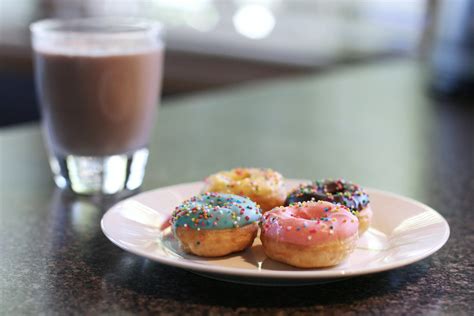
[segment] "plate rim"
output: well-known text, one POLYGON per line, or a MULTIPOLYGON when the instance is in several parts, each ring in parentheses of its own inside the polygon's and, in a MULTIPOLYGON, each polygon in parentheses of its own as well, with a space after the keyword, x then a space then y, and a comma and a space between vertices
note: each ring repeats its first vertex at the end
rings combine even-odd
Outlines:
MULTIPOLYGON (((252 269, 234 268, 215 265, 207 265, 195 262, 185 258, 177 258, 162 256, 153 256, 143 252, 125 246, 108 234, 105 225, 105 221, 107 217, 112 215, 119 206, 129 200, 144 195, 152 194, 156 191, 166 189, 172 189, 173 187, 198 185, 204 183, 201 181, 194 181, 155 188, 138 194, 121 201, 109 208, 103 215, 100 222, 101 229, 104 235, 114 244, 123 250, 159 263, 188 270, 223 275, 241 276, 241 277, 265 279, 331 279, 365 275, 381 272, 403 267, 422 260, 430 256, 435 253, 445 245, 450 236, 450 228, 446 219, 438 212, 429 206, 412 198, 384 190, 367 187, 364 188, 370 192, 374 192, 409 202, 438 215, 445 229, 441 241, 437 245, 421 255, 408 258, 390 263, 368 268, 361 268, 346 270, 308 269, 293 271, 268 270, 252 269)), ((303 179, 287 179, 287 181, 296 182, 307 182, 311 180, 303 179)))

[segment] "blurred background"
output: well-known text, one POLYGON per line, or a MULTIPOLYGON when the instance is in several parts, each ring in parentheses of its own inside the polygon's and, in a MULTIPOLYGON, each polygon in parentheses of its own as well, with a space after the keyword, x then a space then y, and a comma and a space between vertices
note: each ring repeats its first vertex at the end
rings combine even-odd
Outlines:
POLYGON ((474 1, 467 0, 272 0, 0 0, 0 127, 39 119, 32 72, 32 57, 28 27, 31 22, 45 18, 68 18, 92 16, 143 16, 161 21, 167 29, 166 43, 167 47, 163 91, 164 97, 190 92, 215 89, 245 82, 313 73, 322 73, 352 63, 373 63, 382 59, 415 58, 426 64, 429 85, 436 94, 449 97, 469 94, 473 91, 474 55, 474 1))

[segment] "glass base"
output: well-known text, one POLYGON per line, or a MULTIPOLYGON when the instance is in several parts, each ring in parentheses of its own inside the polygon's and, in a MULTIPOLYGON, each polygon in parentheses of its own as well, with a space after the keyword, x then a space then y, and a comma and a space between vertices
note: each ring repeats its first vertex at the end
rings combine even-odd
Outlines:
POLYGON ((125 190, 135 190, 141 186, 143 179, 149 151, 144 148, 129 154, 96 157, 94 156, 77 156, 73 155, 61 156, 50 156, 50 164, 56 185, 63 189, 69 189, 76 193, 89 195, 94 194, 115 194, 125 190))

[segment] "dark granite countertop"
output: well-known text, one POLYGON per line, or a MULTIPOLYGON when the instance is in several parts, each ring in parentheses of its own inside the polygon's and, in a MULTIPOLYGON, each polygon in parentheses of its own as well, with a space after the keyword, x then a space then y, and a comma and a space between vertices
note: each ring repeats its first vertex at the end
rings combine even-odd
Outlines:
POLYGON ((407 195, 430 205, 446 218, 451 228, 451 237, 442 249, 430 257, 404 268, 327 284, 301 287, 267 287, 233 284, 205 278, 183 270, 159 264, 125 252, 110 243, 101 232, 99 222, 103 213, 117 198, 81 198, 56 190, 50 176, 39 127, 34 124, 0 130, 0 195, 1 233, 0 280, 1 284, 0 313, 7 315, 30 314, 130 314, 154 312, 173 314, 232 314, 269 313, 273 314, 325 312, 329 314, 444 315, 473 315, 474 308, 474 106, 432 101, 424 93, 423 78, 417 65, 413 62, 401 61, 346 69, 324 75, 237 88, 172 100, 162 108, 151 146, 151 159, 143 189, 202 179, 211 172, 236 166, 269 166, 292 178, 315 178, 343 176, 363 184, 407 195), (319 148, 330 150, 332 155, 319 154, 319 148))

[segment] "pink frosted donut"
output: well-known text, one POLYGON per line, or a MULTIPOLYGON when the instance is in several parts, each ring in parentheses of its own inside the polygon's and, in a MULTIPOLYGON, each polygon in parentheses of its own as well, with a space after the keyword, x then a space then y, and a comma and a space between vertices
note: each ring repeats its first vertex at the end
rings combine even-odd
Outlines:
POLYGON ((305 202, 293 204, 287 207, 278 207, 264 214, 261 224, 261 239, 266 255, 272 259, 298 267, 307 268, 314 268, 332 266, 341 262, 354 250, 358 237, 358 229, 359 223, 357 217, 350 212, 346 207, 323 201, 305 202))

